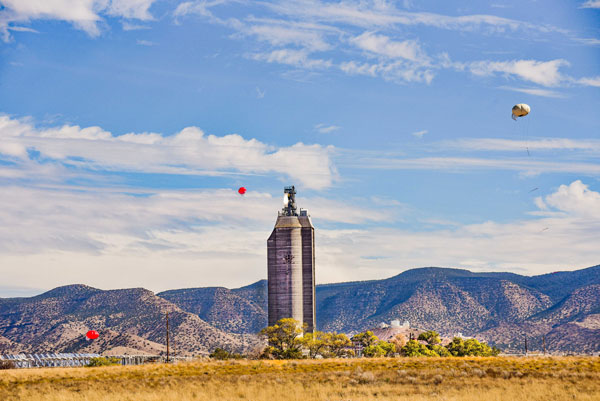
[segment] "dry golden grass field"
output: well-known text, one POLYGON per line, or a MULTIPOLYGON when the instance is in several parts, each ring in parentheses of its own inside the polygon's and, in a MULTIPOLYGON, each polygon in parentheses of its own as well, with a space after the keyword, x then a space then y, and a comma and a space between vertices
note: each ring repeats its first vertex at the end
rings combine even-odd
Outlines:
POLYGON ((497 357, 493 358, 401 358, 282 361, 225 361, 180 363, 175 365, 150 365, 126 367, 17 369, 0 371, 0 400, 104 401, 113 400, 125 401, 210 400, 292 401, 407 400, 459 400, 463 401, 526 400, 600 400, 600 357, 556 357, 534 358, 497 357))

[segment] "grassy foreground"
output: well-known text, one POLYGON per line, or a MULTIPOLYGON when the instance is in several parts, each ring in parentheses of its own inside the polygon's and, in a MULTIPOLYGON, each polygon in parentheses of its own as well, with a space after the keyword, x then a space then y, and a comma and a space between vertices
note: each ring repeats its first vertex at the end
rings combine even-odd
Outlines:
POLYGON ((0 400, 104 401, 113 400, 149 401, 186 400, 318 401, 411 400, 487 400, 600 400, 600 357, 570 357, 523 358, 496 357, 492 358, 402 358, 277 361, 224 361, 183 363, 175 365, 151 365, 124 367, 20 369, 0 371, 0 400))

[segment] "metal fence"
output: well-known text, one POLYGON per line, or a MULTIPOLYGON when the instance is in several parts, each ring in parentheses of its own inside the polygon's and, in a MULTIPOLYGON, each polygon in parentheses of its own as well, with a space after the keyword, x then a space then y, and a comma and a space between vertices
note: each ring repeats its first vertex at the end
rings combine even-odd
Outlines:
MULTIPOLYGON (((88 365, 91 359, 102 356, 98 354, 59 353, 51 353, 49 354, 29 354, 7 355, 0 355, 0 362, 6 361, 16 368, 56 367, 79 367, 88 365)), ((121 365, 139 365, 147 363, 166 363, 166 357, 155 355, 113 355, 106 358, 116 358, 120 360, 121 365)), ((169 363, 174 363, 193 360, 193 357, 169 357, 169 363)))
POLYGON ((14 367, 19 368, 50 367, 71 367, 86 366, 92 358, 101 356, 97 354, 58 353, 60 354, 51 353, 47 354, 29 354, 7 355, 0 355, 0 361, 9 361, 14 367))

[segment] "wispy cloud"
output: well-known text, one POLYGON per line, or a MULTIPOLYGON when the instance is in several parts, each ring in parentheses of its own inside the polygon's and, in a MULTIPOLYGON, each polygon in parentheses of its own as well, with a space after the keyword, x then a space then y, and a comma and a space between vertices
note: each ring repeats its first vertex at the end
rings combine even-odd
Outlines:
POLYGON ((413 40, 407 40, 399 42, 390 40, 390 38, 384 35, 378 35, 372 32, 366 32, 351 39, 351 42, 359 48, 377 56, 381 56, 394 59, 400 58, 419 63, 428 64, 428 58, 417 41, 413 40))
POLYGON ((538 88, 525 88, 505 86, 501 86, 498 88, 512 91, 529 94, 530 95, 545 97, 554 98, 563 98, 566 96, 559 92, 551 90, 538 88))
MULTIPOLYGON (((83 282, 103 287, 143 286, 154 289, 179 288, 191 279, 202 285, 244 285, 264 277, 265 242, 276 218, 276 212, 281 206, 280 197, 250 189, 243 198, 233 189, 186 190, 142 190, 90 187, 39 187, 5 186, 8 195, 0 198, 0 222, 15 229, 0 231, 0 273, 5 284, 49 287, 76 282, 83 282), (164 267, 168 265, 172 274, 165 280, 164 267), (40 270, 40 260, 49 262, 40 270), (208 268, 213 272, 207 276, 208 268)), ((339 200, 300 197, 297 201, 315 217, 315 224, 322 225, 327 223, 362 224, 393 219, 392 212, 376 207, 365 207, 339 200), (336 213, 341 206, 347 213, 336 213)))
POLYGON ((410 134, 418 138, 422 138, 424 135, 428 133, 428 130, 420 130, 422 131, 417 131, 410 134))
POLYGON ((450 16, 441 14, 424 12, 410 12, 396 8, 392 3, 379 1, 364 1, 360 2, 348 1, 341 1, 327 2, 316 0, 293 0, 282 3, 265 3, 266 6, 279 14, 297 18, 334 23, 343 23, 365 28, 375 28, 392 27, 396 25, 412 26, 421 25, 443 29, 471 31, 486 28, 490 31, 503 32, 508 29, 512 30, 525 29, 546 31, 561 31, 561 29, 550 26, 540 26, 522 21, 504 18, 492 15, 478 15, 450 16))
POLYGON ((334 125, 328 125, 321 123, 318 124, 313 128, 319 132, 319 133, 326 134, 339 130, 341 127, 334 125))
POLYGON ((330 60, 316 59, 309 58, 309 52, 304 50, 280 49, 265 53, 256 53, 249 56, 256 60, 264 61, 270 63, 286 64, 291 66, 303 68, 311 70, 314 69, 325 69, 332 66, 332 62, 330 60))
POLYGON ((469 70, 475 75, 484 76, 489 76, 498 73, 508 76, 516 76, 524 80, 545 86, 558 86, 565 78, 559 71, 560 67, 570 65, 565 59, 557 59, 549 61, 525 60, 499 61, 483 61, 473 62, 468 65, 469 70))
POLYGON ((325 51, 331 49, 332 46, 326 42, 324 35, 323 29, 313 24, 283 23, 283 21, 264 20, 248 19, 254 23, 244 26, 240 26, 242 33, 249 36, 254 36, 259 40, 268 42, 273 46, 278 46, 295 45, 311 51, 325 51))
POLYGON ((342 62, 339 66, 340 70, 350 75, 365 75, 373 77, 381 77, 386 80, 399 83, 410 82, 422 82, 430 84, 434 77, 434 73, 429 69, 425 69, 418 65, 401 61, 370 63, 367 62, 363 63, 352 61, 347 62, 342 62))
POLYGON ((536 175, 544 173, 571 173, 589 175, 600 175, 600 167, 597 163, 544 161, 521 159, 505 159, 458 157, 424 157, 422 158, 365 158, 358 161, 354 167, 359 167, 373 169, 406 169, 438 171, 455 172, 481 170, 505 170, 518 171, 526 175, 536 175))
POLYGON ((600 87, 600 76, 595 76, 597 77, 582 78, 577 80, 577 83, 587 86, 600 87))
POLYGON ((475 138, 471 139, 462 139, 451 141, 446 141, 442 143, 442 147, 451 147, 455 149, 472 150, 509 151, 521 151, 527 146, 540 151, 549 150, 578 150, 600 154, 600 140, 590 139, 551 138, 525 140, 516 140, 493 138, 475 138))
POLYGON ((139 40, 139 39, 135 42, 139 45, 144 46, 155 46, 156 44, 156 43, 151 41, 145 40, 139 40))
MULTIPOLYGON (((105 288, 142 286, 156 290, 184 287, 192 280, 200 285, 243 285, 264 277, 265 242, 274 222, 273 211, 281 207, 279 197, 250 190, 243 199, 232 189, 181 191, 143 191, 134 195, 118 189, 80 188, 35 188, 9 187, 0 200, 0 222, 14 229, 0 231, 0 269, 5 285, 46 288, 78 281, 105 288), (171 274, 164 276, 164 266, 169 266, 171 274)), ((471 224, 431 220, 427 231, 376 227, 364 223, 387 221, 394 218, 392 206, 361 207, 337 199, 303 198, 298 201, 310 211, 318 230, 317 253, 319 257, 318 282, 331 282, 389 277, 407 268, 425 266, 463 267, 478 270, 505 270, 522 269, 531 274, 542 273, 560 268, 586 267, 597 263, 597 233, 600 229, 600 195, 578 180, 535 199, 528 217, 519 216, 508 222, 483 221, 471 224), (347 228, 325 228, 325 221, 354 225, 347 228), (342 207, 347 213, 335 213, 342 207), (564 249, 577 249, 574 253, 564 249)))
POLYGON ((580 8, 600 8, 600 0, 588 0, 581 4, 580 8))
MULTIPOLYGON (((574 40, 578 40, 571 32, 550 25, 537 25, 532 23, 489 15, 474 15, 452 16, 433 13, 407 11, 397 8, 393 3, 371 0, 358 2, 350 1, 291 0, 284 3, 268 1, 251 4, 232 0, 216 0, 212 1, 191 1, 180 4, 174 14, 178 20, 186 16, 197 15, 215 24, 226 26, 234 31, 233 37, 254 37, 262 47, 265 43, 268 48, 253 52, 250 56, 254 60, 285 65, 298 69, 311 70, 337 70, 349 75, 361 75, 380 78, 400 84, 411 83, 431 83, 439 70, 450 69, 461 72, 468 71, 477 76, 496 76, 509 80, 518 79, 547 87, 566 85, 577 80, 561 72, 561 68, 570 65, 566 59, 546 60, 488 60, 452 62, 447 54, 428 55, 418 37, 399 33, 398 27, 424 26, 442 29, 464 31, 476 31, 483 34, 514 32, 535 32, 539 34, 559 34, 574 40), (269 17, 256 17, 250 8, 254 7, 269 13, 269 17), (224 17, 226 9, 236 7, 236 17, 224 17)), ((516 90, 538 96, 559 97, 558 92, 535 88, 514 88, 516 90)))
POLYGON ((504 223, 485 221, 472 224, 447 224, 442 221, 436 229, 423 232, 399 229, 320 230, 319 264, 327 266, 327 272, 321 273, 320 278, 326 282, 341 281, 338 277, 348 277, 342 280, 359 280, 389 277, 411 267, 430 266, 457 267, 472 269, 478 271, 513 271, 519 269, 530 274, 540 274, 555 270, 589 267, 597 264, 597 246, 594 240, 600 229, 600 194, 590 190, 582 181, 576 181, 563 186, 532 204, 532 212, 529 218, 516 217, 511 221, 504 223), (364 255, 377 255, 377 261, 364 260, 364 255), (576 253, 564 252, 565 249, 577 249, 576 253))
POLYGON ((145 30, 151 29, 149 28, 151 27, 147 25, 135 24, 131 23, 127 21, 122 21, 122 29, 125 31, 145 30))
POLYGON ((9 26, 7 29, 11 31, 20 32, 38 33, 40 32, 36 30, 31 28, 19 26, 9 26))

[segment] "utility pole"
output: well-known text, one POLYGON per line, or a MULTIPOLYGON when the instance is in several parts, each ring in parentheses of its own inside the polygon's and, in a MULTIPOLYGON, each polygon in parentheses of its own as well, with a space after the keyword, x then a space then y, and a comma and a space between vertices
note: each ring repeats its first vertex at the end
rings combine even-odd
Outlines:
POLYGON ((528 352, 527 337, 527 335, 525 335, 525 340, 524 344, 525 348, 525 356, 527 356, 528 352))
POLYGON ((166 345, 167 349, 166 354, 166 362, 169 363, 169 315, 167 311, 166 313, 166 345))
POLYGON ((542 339, 543 341, 543 352, 545 356, 546 354, 546 336, 544 335, 542 339))

